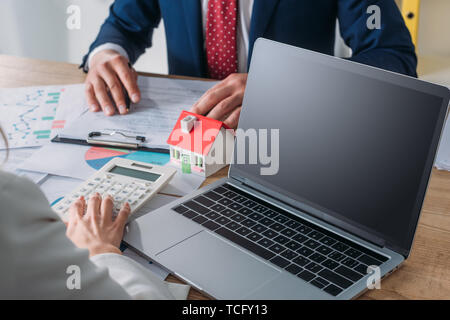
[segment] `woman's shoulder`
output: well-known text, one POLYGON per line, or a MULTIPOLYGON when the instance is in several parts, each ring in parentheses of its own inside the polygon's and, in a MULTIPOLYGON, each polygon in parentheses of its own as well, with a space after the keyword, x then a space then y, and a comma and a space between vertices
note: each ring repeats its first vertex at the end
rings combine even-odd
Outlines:
POLYGON ((17 176, 9 172, 5 171, 4 171, 0 169, 0 188, 4 185, 8 183, 12 180, 16 178, 17 176))
POLYGON ((39 189, 32 181, 28 179, 6 171, 0 170, 0 196, 6 191, 8 190, 20 188, 18 189, 39 189))
POLYGON ((24 177, 19 176, 0 170, 0 206, 4 209, 8 209, 19 215, 26 215, 29 211, 33 211, 33 217, 39 217, 52 215, 53 217, 57 217, 55 213, 50 210, 48 201, 38 186, 28 179, 24 177))

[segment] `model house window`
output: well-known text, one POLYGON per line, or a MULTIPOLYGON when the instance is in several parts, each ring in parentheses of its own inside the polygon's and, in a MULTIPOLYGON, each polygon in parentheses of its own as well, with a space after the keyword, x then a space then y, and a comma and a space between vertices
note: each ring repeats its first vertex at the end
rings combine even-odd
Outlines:
POLYGON ((196 156, 196 163, 198 167, 203 167, 203 159, 202 157, 196 156))

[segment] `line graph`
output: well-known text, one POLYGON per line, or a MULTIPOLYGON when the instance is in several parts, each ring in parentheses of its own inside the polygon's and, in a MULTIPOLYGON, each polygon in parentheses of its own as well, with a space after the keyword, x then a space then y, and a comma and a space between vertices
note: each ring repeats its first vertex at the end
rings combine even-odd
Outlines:
MULTIPOLYGON (((30 87, 28 88, 6 89, 0 90, 0 123, 8 139, 8 144, 10 148, 15 148, 39 146, 50 139, 52 127, 53 128, 62 126, 61 122, 54 123, 57 108, 63 91, 61 89, 49 87, 43 88, 30 87)), ((0 145, 1 149, 5 145, 0 145)))

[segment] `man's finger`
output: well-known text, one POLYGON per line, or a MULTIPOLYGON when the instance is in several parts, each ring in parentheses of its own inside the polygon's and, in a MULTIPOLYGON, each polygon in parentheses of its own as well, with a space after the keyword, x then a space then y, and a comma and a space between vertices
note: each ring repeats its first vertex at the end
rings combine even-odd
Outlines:
POLYGON ((106 222, 110 222, 112 221, 113 209, 114 205, 113 198, 109 195, 104 198, 103 199, 101 203, 100 213, 102 218, 102 221, 106 222))
POLYGON ((125 202, 117 216, 115 222, 120 229, 123 229, 131 212, 130 206, 129 206, 128 202, 125 202))
POLYGON ((239 121, 240 114, 242 107, 243 106, 241 106, 237 108, 225 119, 224 123, 233 129, 236 129, 239 121))
POLYGON ((126 63, 118 63, 114 64, 114 68, 120 80, 124 86, 130 98, 133 103, 139 103, 141 96, 139 88, 137 84, 137 75, 131 67, 126 63))
POLYGON ((110 70, 106 65, 104 68, 101 68, 101 74, 111 94, 117 108, 120 114, 124 114, 127 113, 125 98, 124 92, 123 90, 123 86, 121 82, 114 71, 110 70))
POLYGON ((242 105, 243 95, 243 93, 240 93, 233 95, 226 98, 217 104, 207 115, 208 117, 219 120, 222 120, 236 108, 242 105))
POLYGON ((231 95, 232 91, 232 87, 225 85, 222 82, 209 89, 192 107, 190 111, 201 115, 205 115, 214 107, 221 101, 231 95))
POLYGON ((103 79, 99 77, 98 77, 93 80, 93 82, 94 90, 96 99, 98 100, 102 109, 106 115, 110 116, 114 115, 115 111, 114 110, 113 104, 107 92, 107 88, 105 83, 103 79))
POLYGON ((85 93, 87 101, 89 108, 92 112, 98 112, 100 109, 99 104, 95 96, 93 84, 89 82, 88 81, 85 85, 85 93))

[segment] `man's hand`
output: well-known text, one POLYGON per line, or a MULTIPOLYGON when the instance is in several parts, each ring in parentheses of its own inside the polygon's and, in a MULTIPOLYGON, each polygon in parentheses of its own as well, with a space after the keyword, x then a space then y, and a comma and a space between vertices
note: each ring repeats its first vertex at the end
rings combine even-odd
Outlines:
POLYGON ((113 50, 104 50, 97 53, 91 58, 89 71, 85 83, 86 97, 91 111, 96 112, 102 110, 106 115, 110 116, 115 114, 117 108, 120 114, 127 114, 124 87, 132 102, 137 103, 140 99, 140 92, 137 83, 137 74, 135 70, 131 68, 127 59, 113 50))
POLYGON ((236 128, 238 124, 247 78, 247 73, 236 73, 230 75, 222 81, 207 91, 194 105, 191 109, 192 112, 210 117, 222 121, 230 127, 232 128, 236 128))

